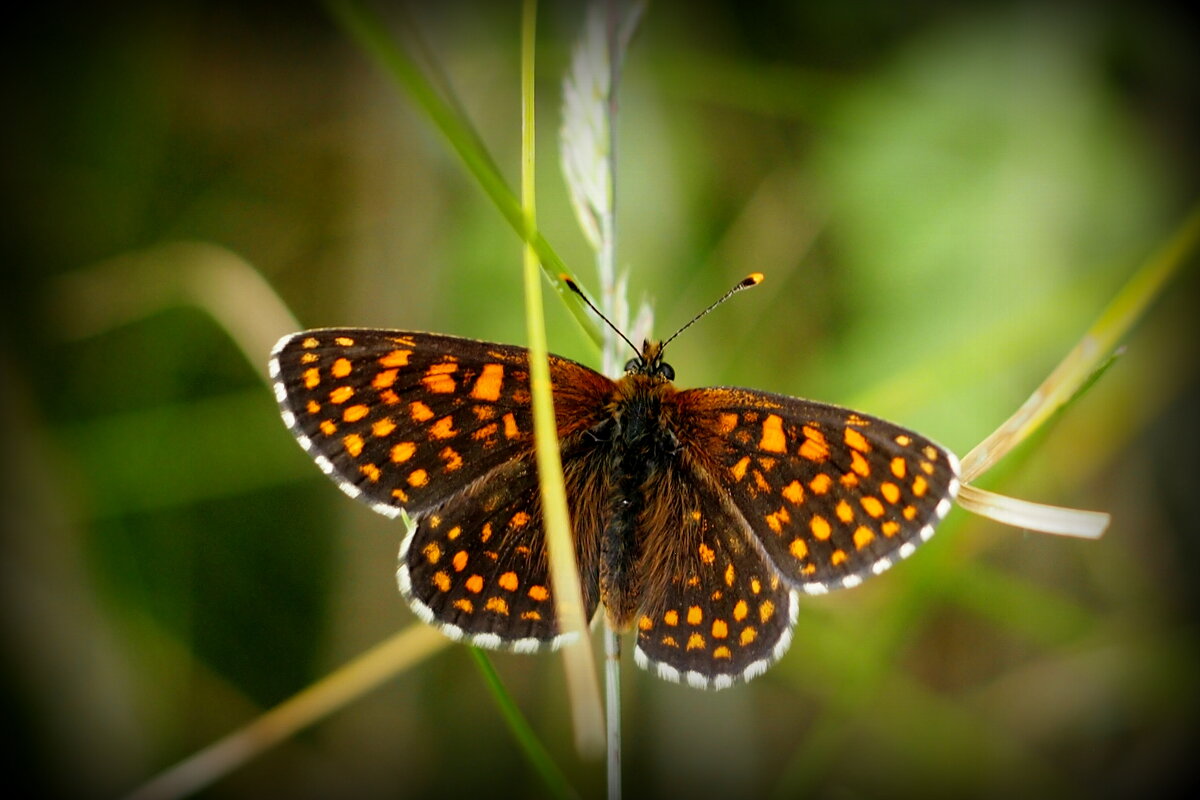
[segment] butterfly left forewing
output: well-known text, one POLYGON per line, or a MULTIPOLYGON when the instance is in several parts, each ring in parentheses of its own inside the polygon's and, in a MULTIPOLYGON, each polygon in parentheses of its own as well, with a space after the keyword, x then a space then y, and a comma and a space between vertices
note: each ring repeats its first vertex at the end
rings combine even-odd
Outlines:
POLYGON ((745 389, 717 388, 683 391, 677 397, 682 437, 708 474, 726 490, 729 500, 753 531, 785 581, 811 594, 854 585, 905 558, 932 535, 935 527, 948 512, 959 486, 956 456, 924 437, 886 421, 835 406, 745 389))
MULTIPOLYGON (((375 511, 394 517, 403 507, 415 515, 455 495, 492 469, 532 452, 532 417, 529 387, 528 351, 524 348, 436 334, 373 329, 316 329, 283 337, 274 349, 269 368, 285 423, 317 464, 348 495, 368 502, 375 511)), ((611 382, 596 372, 562 358, 550 359, 554 381, 571 387, 563 396, 561 435, 603 403, 611 382)))

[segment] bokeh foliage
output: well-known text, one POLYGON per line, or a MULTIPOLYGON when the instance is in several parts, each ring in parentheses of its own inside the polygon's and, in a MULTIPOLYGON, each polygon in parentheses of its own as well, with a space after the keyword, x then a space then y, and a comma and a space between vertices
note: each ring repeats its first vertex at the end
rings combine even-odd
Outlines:
MULTIPOLYGON (((181 239, 215 243, 259 269, 304 325, 383 325, 521 342, 520 243, 429 124, 318 8, 201 4, 32 16, 5 55, 9 107, 3 358, 4 504, 4 711, 14 778, 46 793, 120 795, 411 621, 392 580, 399 528, 342 497, 288 438, 261 378, 267 353, 251 364, 213 316, 168 299, 183 267, 167 258, 148 270, 109 273, 96 263, 181 239), (136 279, 81 293, 66 281, 96 274, 136 279)), ((1197 56, 1183 19, 1159 7, 917 3, 875 8, 820 0, 808 3, 652 3, 623 76, 619 136, 619 260, 667 333, 747 272, 765 272, 764 286, 731 302, 671 346, 681 385, 740 384, 849 404, 917 428, 962 454, 1020 404, 1140 262, 1171 234, 1197 198, 1197 56)), ((1114 526, 1098 544, 1024 534, 957 512, 913 559, 860 589, 805 602, 791 654, 747 687, 709 695, 626 672, 626 788, 631 796, 1114 794, 1164 785, 1186 770, 1200 704, 1195 533, 1196 277, 1191 269, 1164 294, 1113 369, 1044 436, 989 475, 985 485, 1026 499, 1112 511, 1114 526)), ((542 794, 465 652, 453 647, 210 790, 213 796, 542 794)), ((513 186, 519 150, 518 4, 459 2, 415 13, 431 51, 513 186)), ((541 27, 539 227, 586 282, 591 264, 555 165, 558 92, 582 9, 546 2, 541 27)), ((559 660, 497 655, 499 675, 583 796, 601 796, 601 769, 573 757, 559 660)), ((547 303, 552 350, 587 361, 595 354, 564 309, 547 303)))

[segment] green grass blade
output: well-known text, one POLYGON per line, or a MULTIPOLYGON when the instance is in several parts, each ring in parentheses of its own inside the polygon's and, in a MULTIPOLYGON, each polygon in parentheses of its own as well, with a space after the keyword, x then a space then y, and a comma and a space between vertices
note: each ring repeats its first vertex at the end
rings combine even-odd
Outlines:
MULTIPOLYGON (((544 527, 559 630, 575 639, 563 650, 577 747, 584 755, 599 755, 603 750, 604 738, 599 690, 595 673, 567 504, 551 387, 538 257, 531 240, 524 247, 524 277, 535 449, 542 500, 544 527)), ((531 230, 536 224, 535 174, 536 170, 534 68, 536 17, 536 0, 525 0, 522 7, 522 47, 521 70, 522 117, 522 212, 531 230)))
POLYGON ((601 332, 579 300, 568 290, 559 275, 573 273, 536 227, 527 225, 521 204, 498 170, 469 121, 457 111, 456 105, 443 98, 415 61, 388 33, 380 20, 360 3, 349 0, 328 0, 327 5, 332 15, 354 41, 366 52, 408 93, 462 160, 470 173, 510 225, 537 253, 544 272, 590 340, 600 347, 602 341, 601 332))
POLYGON ((486 654, 477 648, 469 647, 470 651, 507 724, 529 761, 544 781, 552 796, 561 800, 573 800, 580 797, 570 784, 566 776, 559 768, 505 688, 486 654))

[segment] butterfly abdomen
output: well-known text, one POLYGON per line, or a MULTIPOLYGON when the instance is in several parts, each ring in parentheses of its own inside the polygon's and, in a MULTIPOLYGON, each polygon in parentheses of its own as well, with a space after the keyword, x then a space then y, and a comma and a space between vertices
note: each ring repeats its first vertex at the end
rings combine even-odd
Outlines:
POLYGON ((679 443, 663 416, 671 406, 663 400, 675 391, 668 381, 631 374, 619 382, 617 396, 612 407, 609 447, 610 473, 611 477, 607 521, 601 536, 600 567, 600 590, 610 620, 617 629, 628 628, 642 604, 645 580, 637 571, 643 555, 646 513, 656 506, 651 487, 656 477, 665 474, 666 469, 677 457, 679 443))

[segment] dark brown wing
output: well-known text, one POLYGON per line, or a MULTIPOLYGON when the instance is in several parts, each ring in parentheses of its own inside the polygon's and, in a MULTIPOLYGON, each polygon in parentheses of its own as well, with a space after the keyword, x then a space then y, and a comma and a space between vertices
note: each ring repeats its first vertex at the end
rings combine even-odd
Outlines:
MULTIPOLYGON (((415 515, 450 499, 499 466, 530 454, 533 446, 527 351, 523 348, 435 334, 369 329, 320 329, 283 337, 273 351, 269 369, 285 423, 317 464, 347 495, 364 501, 380 513, 395 518, 402 508, 415 515)), ((614 385, 607 378, 573 361, 550 357, 560 437, 593 425, 614 385)))
POLYGON ((656 480, 648 513, 660 522, 642 527, 648 536, 639 570, 646 583, 646 603, 637 620, 636 663, 663 678, 702 688, 725 688, 735 682, 755 678, 781 657, 789 647, 798 608, 798 597, 766 559, 745 524, 731 515, 705 477, 690 473, 685 464, 656 480))
POLYGON ((957 457, 925 437, 885 421, 839 407, 762 392, 732 388, 682 390, 676 397, 680 436, 702 470, 724 489, 733 507, 742 516, 785 581, 812 595, 855 585, 904 558, 932 536, 935 527, 948 512, 959 487, 957 457))
MULTIPOLYGON (((425 513, 402 542, 397 579, 402 592, 418 616, 454 639, 468 641, 477 646, 526 652, 561 645, 547 560, 540 493, 533 458, 521 458, 501 466, 451 500, 425 513)), ((576 523, 576 557, 580 568, 586 618, 591 619, 598 604, 598 550, 594 526, 576 523)), ((579 484, 577 471, 567 470, 568 503, 572 520, 595 519, 595 499, 579 484)))
MULTIPOLYGON (((277 343, 269 366, 284 422, 317 464, 347 494, 394 518, 404 509, 416 520, 402 545, 397 582, 416 613, 451 636, 485 647, 531 650, 559 643, 546 565, 540 500, 534 465, 527 351, 523 348, 434 334, 370 329, 322 329, 293 334, 277 343)), ((564 442, 576 441, 601 420, 614 383, 584 366, 551 355, 550 362, 558 431, 564 442)), ((576 547, 589 617, 597 605, 597 553, 592 524, 577 524, 576 547)), ((573 518, 595 517, 596 498, 581 481, 580 464, 568 464, 567 477, 573 518)))

